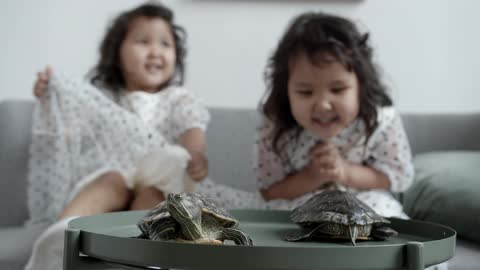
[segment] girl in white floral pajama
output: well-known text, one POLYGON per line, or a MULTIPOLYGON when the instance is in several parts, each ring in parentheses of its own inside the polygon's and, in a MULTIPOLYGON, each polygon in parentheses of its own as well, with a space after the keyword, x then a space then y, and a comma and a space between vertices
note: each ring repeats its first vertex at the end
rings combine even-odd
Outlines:
MULTIPOLYGON (((369 43, 368 34, 361 34, 354 23, 344 18, 319 12, 303 13, 295 18, 283 36, 268 63, 266 74, 268 90, 260 108, 264 116, 257 130, 255 166, 258 188, 267 208, 291 209, 299 205, 328 184, 334 183, 345 187, 355 193, 357 197, 383 216, 408 218, 401 205, 390 193, 404 191, 411 185, 414 173, 410 148, 400 117, 393 107, 373 60, 373 50, 369 43)), ((446 264, 433 266, 439 270, 447 268, 446 264)))
POLYGON ((52 139, 50 145, 31 148, 32 154, 31 165, 40 165, 30 172, 31 185, 40 187, 30 189, 31 223, 45 222, 35 214, 50 219, 89 215, 121 210, 149 209, 164 199, 163 191, 151 186, 139 186, 133 190, 129 175, 140 158, 152 151, 160 151, 165 144, 180 144, 188 153, 187 175, 198 182, 207 176, 208 170, 205 152, 205 129, 210 117, 206 108, 194 94, 183 88, 185 48, 185 33, 182 27, 175 24, 173 12, 167 7, 159 3, 146 3, 119 15, 108 29, 100 47, 100 59, 91 74, 91 83, 105 91, 100 91, 90 86, 58 77, 51 80, 51 69, 40 72, 33 92, 40 99, 33 139, 49 139, 43 134, 48 134, 52 139), (50 197, 40 192, 44 183, 39 179, 46 179, 57 191, 50 197), (62 136, 70 137, 64 130, 71 133, 76 141, 71 138, 60 147, 62 136), (66 155, 74 158, 73 166, 58 166, 67 162, 66 155), (51 151, 57 158, 48 158, 51 151), (47 92, 47 84, 54 88, 47 92), (37 154, 40 150, 48 153, 37 154), (73 186, 75 194, 70 194, 73 186), (42 160, 36 163, 34 158, 42 160))
POLYGON ((394 108, 372 60, 372 50, 368 41, 368 34, 361 34, 353 23, 343 18, 321 13, 306 13, 296 18, 281 40, 269 63, 267 71, 268 93, 261 107, 264 117, 258 128, 256 169, 258 187, 267 205, 272 208, 294 208, 328 183, 337 183, 356 193, 359 198, 383 216, 406 217, 399 202, 389 192, 403 192, 410 186, 413 176, 412 158, 408 141, 400 117, 394 108))

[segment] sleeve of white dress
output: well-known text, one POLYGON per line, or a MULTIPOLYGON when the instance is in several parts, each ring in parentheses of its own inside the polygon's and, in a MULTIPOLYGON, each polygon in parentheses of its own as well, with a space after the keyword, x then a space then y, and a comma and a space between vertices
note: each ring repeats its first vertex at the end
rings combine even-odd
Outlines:
POLYGON ((210 115, 207 108, 202 101, 191 92, 187 90, 182 88, 178 88, 173 96, 173 103, 171 119, 171 131, 173 136, 177 137, 189 129, 194 128, 200 128, 205 131, 210 119, 210 115))
POLYGON ((379 126, 372 135, 368 144, 370 155, 367 164, 387 175, 390 182, 390 190, 394 192, 401 192, 406 190, 412 183, 414 174, 414 170, 412 160, 412 156, 408 140, 400 116, 393 107, 389 107, 380 109, 379 118, 379 126))
POLYGON ((272 145, 273 135, 272 137, 273 126, 271 122, 264 118, 258 126, 257 125, 254 152, 254 162, 253 167, 256 175, 257 189, 263 189, 267 188, 276 182, 283 180, 288 174, 287 167, 273 150, 272 145))

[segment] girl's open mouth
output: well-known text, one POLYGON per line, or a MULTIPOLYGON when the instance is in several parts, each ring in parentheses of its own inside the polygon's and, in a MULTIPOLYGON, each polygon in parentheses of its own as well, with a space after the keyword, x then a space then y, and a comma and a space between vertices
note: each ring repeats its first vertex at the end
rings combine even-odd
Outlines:
POLYGON ((315 117, 311 119, 314 124, 323 128, 328 128, 332 126, 338 122, 339 121, 339 117, 337 116, 333 116, 335 117, 323 118, 319 118, 315 117))

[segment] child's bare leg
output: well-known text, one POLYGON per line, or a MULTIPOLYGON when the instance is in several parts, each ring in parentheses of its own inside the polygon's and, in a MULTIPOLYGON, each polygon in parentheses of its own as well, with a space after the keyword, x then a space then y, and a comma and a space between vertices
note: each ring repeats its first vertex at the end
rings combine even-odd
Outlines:
POLYGON ((59 219, 66 217, 73 216, 85 216, 109 212, 126 209, 131 199, 131 192, 126 185, 122 175, 117 172, 108 172, 100 176, 95 180, 84 187, 69 203, 64 209, 59 219))
POLYGON ((136 192, 135 197, 130 207, 131 210, 143 210, 152 208, 165 199, 163 192, 154 187, 144 187, 142 188, 136 192))

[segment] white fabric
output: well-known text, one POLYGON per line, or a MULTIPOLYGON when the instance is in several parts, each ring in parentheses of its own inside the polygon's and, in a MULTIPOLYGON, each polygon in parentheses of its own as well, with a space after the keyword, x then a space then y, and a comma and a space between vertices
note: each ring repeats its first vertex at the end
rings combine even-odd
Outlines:
POLYGON ((32 249, 32 253, 24 269, 27 270, 59 270, 63 269, 64 236, 69 221, 76 217, 70 217, 61 220, 53 224, 46 231, 45 230, 35 242, 32 249))
MULTIPOLYGON (((179 169, 173 172, 183 175, 188 159, 183 149, 174 149, 178 136, 188 129, 195 127, 205 129, 209 119, 208 111, 193 94, 182 88, 170 87, 157 93, 135 92, 110 97, 87 83, 71 79, 65 76, 57 75, 51 77, 46 93, 38 102, 34 112, 33 119, 28 178, 28 204, 30 212, 30 219, 26 224, 53 223, 63 207, 81 187, 103 172, 110 171, 119 171, 133 187, 135 179, 143 184, 161 181, 162 177, 155 171, 147 157, 171 159, 170 153, 182 160, 177 164, 179 169), (136 166, 145 170, 138 173, 136 166), (148 109, 148 113, 137 113, 148 109)), ((167 192, 177 192, 183 189, 180 182, 163 185, 167 192)))
MULTIPOLYGON (((378 121, 378 126, 365 145, 365 126, 361 120, 355 121, 331 140, 338 148, 343 158, 357 164, 366 164, 380 170, 388 176, 391 184, 391 191, 398 192, 406 190, 412 183, 414 174, 411 153, 407 138, 399 116, 392 107, 379 108, 378 121)), ((283 153, 282 158, 275 154, 271 146, 273 126, 265 117, 257 128, 256 153, 254 168, 257 175, 257 186, 261 189, 266 188, 305 167, 310 161, 309 150, 318 143, 322 141, 307 131, 302 131, 296 140, 294 132, 287 133, 281 140, 283 153)), ((351 191, 356 193, 358 198, 374 209, 379 214, 388 217, 396 216, 406 218, 400 203, 394 199, 390 192, 382 190, 358 191, 351 189, 351 191)), ((292 209, 310 198, 313 193, 309 193, 294 200, 273 200, 266 203, 268 208, 283 209, 292 209)))
POLYGON ((143 186, 153 186, 162 191, 166 196, 171 193, 191 192, 195 192, 195 184, 186 172, 187 165, 190 158, 189 152, 182 147, 175 145, 170 145, 166 144, 164 148, 159 150, 148 153, 137 162, 135 175, 127 178, 127 186, 130 188, 136 189, 143 186), (172 181, 172 179, 183 179, 183 182, 177 181, 172 181))
MULTIPOLYGON (((176 145, 165 144, 162 149, 154 150, 142 157, 135 163, 133 175, 122 175, 127 187, 131 189, 137 190, 141 187, 146 186, 152 186, 162 191, 166 198, 169 193, 191 192, 195 191, 196 184, 189 176, 186 172, 186 168, 190 157, 189 153, 183 147, 176 145), (177 179, 183 179, 183 181, 177 181, 177 179)), ((88 184, 104 174, 113 170, 109 167, 102 167, 84 177, 76 184, 68 197, 67 201, 69 201, 88 184)))

